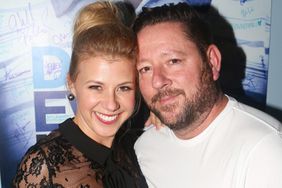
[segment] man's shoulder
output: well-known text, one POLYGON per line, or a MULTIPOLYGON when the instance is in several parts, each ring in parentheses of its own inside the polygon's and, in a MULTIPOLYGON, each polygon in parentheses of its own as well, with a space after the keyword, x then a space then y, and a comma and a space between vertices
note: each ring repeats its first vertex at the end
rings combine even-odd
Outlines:
POLYGON ((257 124, 260 124, 265 126, 266 128, 275 130, 276 131, 280 132, 281 130, 281 122, 280 122, 276 119, 268 114, 260 110, 244 104, 240 103, 239 104, 236 109, 236 110, 240 111, 244 118, 245 119, 253 122, 257 122, 257 124))
MULTIPOLYGON (((260 125, 260 128, 264 128, 269 130, 270 131, 280 132, 281 133, 282 124, 276 119, 270 115, 263 111, 253 107, 237 101, 231 98, 230 99, 229 99, 232 105, 231 105, 233 110, 233 118, 236 117, 236 121, 237 120, 243 123, 241 124, 247 123, 251 127, 255 126, 256 130, 258 127, 256 126, 260 125)), ((246 126, 248 126, 247 125, 243 125, 246 126)))

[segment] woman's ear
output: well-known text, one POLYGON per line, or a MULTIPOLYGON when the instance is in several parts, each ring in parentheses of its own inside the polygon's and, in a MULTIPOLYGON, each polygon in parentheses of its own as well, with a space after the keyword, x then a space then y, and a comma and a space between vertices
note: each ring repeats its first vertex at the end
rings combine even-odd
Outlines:
POLYGON ((69 73, 68 75, 67 73, 67 88, 71 94, 74 94, 72 95, 76 96, 75 87, 74 88, 74 83, 70 77, 69 73))
POLYGON ((207 54, 208 60, 212 70, 213 75, 213 79, 216 80, 218 80, 220 74, 221 64, 221 54, 217 46, 215 45, 211 45, 208 47, 207 54))

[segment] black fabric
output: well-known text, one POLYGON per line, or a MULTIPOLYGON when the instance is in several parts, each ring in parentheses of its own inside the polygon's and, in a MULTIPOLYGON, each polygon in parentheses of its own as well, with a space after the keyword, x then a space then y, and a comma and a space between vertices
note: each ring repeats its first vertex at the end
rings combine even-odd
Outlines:
MULTIPOLYGON (((18 168, 17 173, 13 181, 13 187, 83 187, 89 187, 98 188, 102 187, 109 188, 120 188, 147 187, 146 182, 140 170, 133 147, 134 141, 122 146, 126 149, 127 154, 139 173, 137 178, 133 178, 131 174, 121 166, 117 165, 113 160, 113 153, 112 149, 106 147, 94 141, 85 135, 71 119, 68 119, 60 125, 58 129, 53 131, 46 137, 42 139, 28 150, 21 162, 18 168)), ((126 133, 123 140, 127 140, 128 137, 126 133)))
POLYGON ((113 152, 109 159, 106 162, 106 168, 104 174, 104 180, 103 178, 104 186, 106 188, 112 188, 117 187, 121 188, 126 187, 130 187, 147 188, 148 186, 146 182, 145 178, 142 173, 140 167, 138 163, 137 157, 134 150, 134 144, 137 139, 143 132, 142 130, 136 129, 132 129, 134 130, 127 131, 119 140, 117 148, 118 148, 120 152, 122 150, 126 155, 125 157, 120 160, 124 160, 118 164, 120 165, 115 165, 117 164, 112 161, 115 161, 115 151, 111 151, 113 152), (129 162, 125 162, 127 157, 130 161, 131 165, 128 165, 129 162), (134 174, 130 173, 134 170, 135 174, 135 178, 133 178, 134 174), (131 167, 135 168, 133 169, 129 168, 131 167))
POLYGON ((87 136, 83 133, 80 129, 72 120, 73 119, 67 119, 64 123, 59 126, 59 130, 62 134, 65 139, 73 145, 82 153, 90 159, 91 159, 98 162, 99 164, 103 165, 108 157, 110 153, 110 149, 98 143, 87 136))

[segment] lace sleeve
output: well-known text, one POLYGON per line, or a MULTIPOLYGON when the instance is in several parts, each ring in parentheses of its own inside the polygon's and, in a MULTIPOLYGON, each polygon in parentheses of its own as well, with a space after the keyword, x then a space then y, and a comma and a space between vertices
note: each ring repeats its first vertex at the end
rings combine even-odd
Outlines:
POLYGON ((18 167, 16 175, 13 181, 13 187, 17 187, 15 188, 22 187, 46 187, 50 186, 52 182, 50 181, 49 176, 48 166, 47 166, 43 151, 41 149, 37 148, 37 150, 31 150, 26 153, 18 167))

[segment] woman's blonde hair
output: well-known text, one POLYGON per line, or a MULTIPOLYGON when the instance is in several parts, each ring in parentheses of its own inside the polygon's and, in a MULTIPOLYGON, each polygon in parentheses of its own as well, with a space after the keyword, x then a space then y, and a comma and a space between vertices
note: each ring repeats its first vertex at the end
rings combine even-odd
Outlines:
POLYGON ((72 81, 75 80, 78 72, 77 68, 79 63, 82 59, 94 56, 100 55, 104 55, 114 57, 124 57, 129 59, 135 62, 137 48, 136 37, 134 33, 130 27, 125 25, 123 21, 124 19, 122 11, 114 2, 104 1, 98 1, 88 5, 81 9, 77 16, 75 20, 73 34, 72 54, 70 67, 69 70, 69 76, 72 81))

